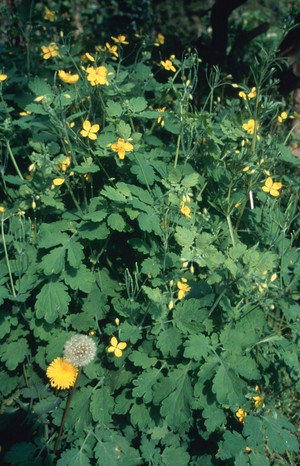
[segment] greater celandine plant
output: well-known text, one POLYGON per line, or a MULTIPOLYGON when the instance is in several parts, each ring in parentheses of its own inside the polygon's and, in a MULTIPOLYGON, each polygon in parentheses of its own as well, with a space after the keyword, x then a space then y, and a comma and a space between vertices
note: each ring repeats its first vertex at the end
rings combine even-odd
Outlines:
POLYGON ((299 368, 297 356, 299 332, 299 253, 295 241, 299 233, 297 170, 300 164, 289 151, 289 110, 276 95, 271 51, 254 65, 251 84, 238 83, 215 67, 207 73, 210 95, 202 95, 197 85, 201 62, 193 49, 180 57, 164 53, 161 38, 113 36, 97 46, 83 49, 63 34, 51 34, 56 22, 45 18, 44 33, 36 36, 33 50, 28 44, 29 58, 36 63, 34 75, 26 76, 6 63, 1 75, 1 144, 6 158, 2 173, 3 200, 0 207, 2 256, 0 299, 3 307, 0 338, 2 370, 0 389, 3 399, 3 411, 24 410, 36 434, 5 449, 5 461, 14 466, 20 458, 29 464, 52 464, 53 443, 58 466, 70 464, 197 466, 297 464, 298 448, 294 424, 298 419, 296 403, 299 368), (153 46, 161 59, 152 59, 153 46), (70 390, 66 407, 64 392, 70 390), (58 397, 52 388, 63 390, 58 397))

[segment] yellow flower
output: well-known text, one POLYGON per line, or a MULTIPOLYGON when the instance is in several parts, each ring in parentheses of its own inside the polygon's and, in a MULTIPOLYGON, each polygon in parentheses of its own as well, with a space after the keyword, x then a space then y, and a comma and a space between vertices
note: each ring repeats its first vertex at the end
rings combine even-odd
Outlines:
POLYGON ((70 165, 71 163, 71 157, 69 156, 67 156, 62 162, 58 164, 57 168, 65 172, 70 165))
POLYGON ((0 206, 0 212, 1 214, 5 212, 5 210, 6 210, 4 206, 0 206))
POLYGON ((91 124, 90 121, 86 120, 83 123, 83 128, 80 132, 80 133, 82 136, 83 137, 87 137, 92 140, 96 140, 97 138, 97 137, 96 133, 100 130, 100 126, 97 124, 91 124))
POLYGON ((92 86, 99 85, 109 85, 109 83, 107 79, 108 72, 107 68, 103 66, 98 66, 100 67, 88 67, 86 70, 87 74, 87 79, 90 83, 92 86))
POLYGON ((165 70, 170 71, 176 72, 176 69, 171 60, 167 59, 166 61, 160 61, 160 63, 165 70))
POLYGON ((130 152, 133 151, 133 146, 131 143, 127 142, 122 138, 118 138, 118 139, 117 143, 115 143, 111 144, 111 147, 112 151, 116 152, 121 160, 123 160, 126 152, 130 152))
POLYGON ((244 420, 247 415, 247 412, 241 408, 239 408, 237 412, 235 414, 239 422, 244 423, 244 420))
POLYGON ((63 70, 59 70, 58 73, 58 75, 61 81, 62 81, 65 83, 72 84, 76 83, 79 79, 79 75, 77 74, 72 75, 70 72, 66 72, 63 70))
MULTIPOLYGON (((164 116, 160 115, 157 120, 157 123, 161 125, 162 127, 164 126, 164 122, 163 117, 164 116)), ((159 108, 158 107, 157 112, 161 113, 165 112, 166 108, 167 107, 161 107, 163 108, 159 108)))
POLYGON ((61 186, 65 181, 65 179, 61 177, 57 177, 59 178, 56 178, 52 180, 52 184, 51 189, 53 189, 58 186, 61 186))
POLYGON ((27 116, 31 114, 33 112, 27 111, 26 111, 19 112, 19 115, 22 116, 27 116))
POLYGON ((240 95, 238 96, 245 100, 247 99, 247 96, 245 92, 244 91, 240 91, 238 95, 240 95))
POLYGON ((265 182, 265 184, 262 188, 264 192, 268 193, 273 196, 276 197, 280 195, 279 191, 282 187, 282 183, 280 182, 273 182, 272 178, 270 177, 268 177, 265 182))
POLYGON ((191 287, 187 284, 187 280, 186 278, 182 278, 178 281, 177 282, 177 287, 179 291, 178 292, 177 298, 180 300, 182 300, 186 294, 187 292, 191 290, 191 287))
POLYGON ((284 120, 288 118, 288 114, 286 112, 282 112, 277 118, 278 123, 281 124, 283 121, 284 120))
POLYGON ((120 36, 116 37, 111 36, 111 38, 115 43, 124 44, 122 45, 127 45, 129 42, 126 41, 126 36, 124 35, 118 35, 120 36))
POLYGON ((8 76, 6 76, 8 75, 3 73, 1 74, 0 75, 0 82, 2 82, 6 80, 8 76))
POLYGON ((254 121, 256 120, 252 119, 249 119, 248 122, 242 125, 243 129, 244 129, 250 134, 254 134, 255 129, 258 130, 259 128, 259 124, 254 121))
POLYGON ((265 407, 265 403, 263 401, 263 396, 259 395, 255 396, 253 396, 252 399, 254 402, 255 408, 259 408, 259 407, 263 408, 265 407))
POLYGON ((190 212, 190 210, 191 212, 190 207, 187 206, 183 200, 180 205, 180 213, 188 218, 191 218, 190 212))
POLYGON ((52 387, 64 390, 74 386, 77 377, 78 371, 77 367, 74 366, 66 360, 60 357, 53 360, 48 367, 46 371, 46 376, 50 379, 50 383, 52 387))
POLYGON ((45 10, 44 19, 50 21, 50 22, 54 22, 55 20, 55 16, 56 16, 54 11, 51 10, 46 7, 45 6, 45 10))
POLYGON ((88 60, 92 62, 96 62, 95 61, 94 57, 89 53, 87 51, 82 57, 83 60, 88 60))
POLYGON ((163 45, 165 42, 165 37, 162 33, 158 33, 156 36, 155 45, 163 45))
POLYGON ((127 347, 127 343, 125 342, 118 342, 117 338, 116 337, 112 337, 110 341, 111 346, 108 347, 108 352, 112 352, 117 357, 121 357, 122 355, 122 351, 127 347))
POLYGON ((119 57, 118 50, 118 49, 117 45, 110 45, 107 41, 106 43, 106 47, 109 52, 110 53, 116 57, 119 57))
POLYGON ((57 56, 59 54, 57 45, 54 43, 52 43, 47 46, 41 46, 41 49, 43 54, 43 58, 46 60, 50 59, 49 58, 57 56))

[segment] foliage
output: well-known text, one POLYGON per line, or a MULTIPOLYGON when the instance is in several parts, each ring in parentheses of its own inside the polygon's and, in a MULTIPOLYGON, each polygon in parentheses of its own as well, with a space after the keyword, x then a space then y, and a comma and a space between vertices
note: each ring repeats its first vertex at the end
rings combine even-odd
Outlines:
POLYGON ((190 49, 180 57, 166 56, 155 38, 119 36, 86 48, 61 32, 61 17, 54 21, 41 17, 34 23, 35 37, 22 48, 2 46, 6 78, 0 82, 0 118, 3 159, 1 178, 4 197, 0 207, 1 227, 0 297, 2 305, 0 335, 2 372, 0 388, 5 431, 19 415, 28 434, 10 446, 3 445, 7 464, 54 464, 53 448, 69 392, 52 390, 45 376, 47 365, 61 355, 66 341, 75 333, 91 335, 97 345, 97 358, 83 369, 66 420, 63 436, 55 461, 59 466, 99 464, 103 466, 168 465, 297 465, 298 446, 295 434, 297 386, 299 382, 299 284, 300 258, 296 242, 299 231, 297 178, 300 163, 289 151, 288 122, 276 119, 285 109, 275 90, 273 54, 269 52, 252 66, 254 90, 245 83, 236 84, 216 68, 206 71, 210 95, 201 95, 196 89, 198 73, 203 73, 196 52, 190 49), (163 65, 170 59, 175 72, 163 65), (11 53, 17 58, 15 62, 8 61, 11 53))

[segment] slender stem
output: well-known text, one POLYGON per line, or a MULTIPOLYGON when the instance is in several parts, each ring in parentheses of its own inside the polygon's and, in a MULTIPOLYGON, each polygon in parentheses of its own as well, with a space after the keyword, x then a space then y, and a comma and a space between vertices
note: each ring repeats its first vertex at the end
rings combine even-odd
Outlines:
POLYGON ((6 142, 8 152, 10 156, 10 157, 20 179, 24 180, 24 179, 21 172, 20 171, 14 156, 12 151, 8 139, 6 142))
POLYGON ((177 166, 179 153, 180 144, 181 140, 181 136, 179 133, 177 141, 176 152, 174 164, 174 168, 178 167, 177 166))
POLYGON ((231 238, 233 246, 234 247, 236 246, 236 242, 235 241, 233 228, 231 220, 229 213, 226 217, 228 225, 231 238))
POLYGON ((81 368, 79 368, 77 376, 74 384, 69 394, 64 413, 62 419, 60 427, 57 438, 55 442, 54 449, 54 454, 56 454, 58 449, 59 444, 63 431, 66 419, 70 406, 72 400, 75 393, 76 388, 81 372, 81 368))
POLYGON ((5 237, 4 230, 4 217, 2 213, 1 220, 1 234, 4 252, 5 256, 6 264, 7 265, 10 282, 13 296, 16 297, 16 293, 15 291, 13 279, 8 254, 5 237))

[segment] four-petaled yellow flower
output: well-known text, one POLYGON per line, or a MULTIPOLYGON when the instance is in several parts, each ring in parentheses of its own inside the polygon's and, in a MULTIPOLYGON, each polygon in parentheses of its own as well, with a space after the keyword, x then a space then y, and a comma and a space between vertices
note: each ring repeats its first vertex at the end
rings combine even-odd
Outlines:
MULTIPOLYGON (((163 117, 164 116, 160 115, 157 120, 157 123, 161 125, 162 127, 164 126, 164 122, 163 117)), ((167 107, 161 107, 163 108, 158 108, 156 111, 160 113, 161 113, 165 112, 166 108, 167 107)))
POLYGON ((265 182, 265 184, 262 188, 264 192, 268 193, 273 196, 276 197, 280 195, 279 191, 282 187, 282 183, 280 182, 273 182, 272 178, 270 177, 268 177, 265 182))
POLYGON ((53 360, 48 367, 46 371, 46 376, 50 379, 50 383, 52 387, 63 390, 68 389, 74 386, 78 373, 78 368, 73 365, 64 358, 59 357, 53 360))
POLYGON ((50 22, 54 22, 55 20, 55 15, 56 17, 55 11, 50 10, 46 5, 45 10, 44 19, 50 21, 50 22))
POLYGON ((178 293, 177 298, 180 300, 182 300, 186 294, 187 293, 191 290, 191 288, 187 283, 187 279, 185 278, 181 278, 177 283, 178 293))
POLYGON ((112 337, 110 341, 110 345, 112 346, 109 346, 107 351, 110 353, 111 351, 117 357, 121 357, 122 355, 123 350, 127 347, 127 343, 125 342, 118 342, 117 338, 116 337, 112 337))
POLYGON ((176 72, 176 69, 173 63, 170 59, 168 59, 164 61, 162 60, 161 59, 160 63, 165 70, 169 71, 176 72))
POLYGON ((244 420, 247 415, 247 412, 241 408, 239 408, 237 412, 235 414, 239 422, 244 423, 244 420))
POLYGON ((118 138, 118 139, 117 143, 115 143, 111 144, 111 147, 112 151, 116 152, 121 160, 123 160, 125 157, 125 153, 133 151, 134 148, 132 144, 128 142, 124 142, 126 141, 122 138, 118 138))
POLYGON ((245 122, 242 126, 244 130, 245 129, 249 134, 254 134, 254 131, 259 129, 259 124, 255 122, 255 120, 254 119, 250 119, 246 124, 245 122))
POLYGON ((2 82, 6 80, 8 76, 6 76, 8 75, 3 73, 1 74, 0 75, 0 82, 2 82))
POLYGON ((187 206, 183 200, 180 205, 180 213, 188 218, 191 218, 190 211, 191 211, 190 207, 187 206))
POLYGON ((118 35, 118 37, 115 37, 111 36, 111 38, 115 43, 124 44, 122 45, 127 45, 129 42, 126 41, 126 36, 124 35, 118 35))
POLYGON ((87 75, 87 79, 90 83, 92 86, 99 85, 109 85, 109 83, 107 79, 108 72, 107 68, 103 66, 98 66, 100 67, 89 67, 86 69, 87 75))
POLYGON ((87 137, 92 140, 96 140, 97 139, 97 135, 96 133, 100 130, 100 126, 98 124, 94 124, 92 125, 89 120, 85 120, 83 123, 83 128, 80 132, 80 133, 82 136, 83 137, 87 137))
POLYGON ((264 408, 265 406, 265 404, 263 400, 264 400, 263 396, 259 395, 255 396, 253 396, 252 399, 254 402, 255 408, 260 408, 258 407, 264 408))
POLYGON ((47 46, 41 46, 41 49, 43 54, 43 58, 46 60, 50 59, 49 58, 57 56, 59 53, 57 45, 55 43, 51 43, 47 46))
POLYGON ((239 93, 239 97, 240 97, 245 100, 250 100, 256 97, 257 93, 256 92, 256 87, 252 87, 251 91, 247 94, 243 91, 240 91, 239 93))
POLYGON ((161 33, 157 33, 155 41, 155 45, 163 45, 165 42, 165 36, 161 33))
POLYGON ((63 70, 59 70, 58 73, 58 75, 61 81, 68 84, 72 84, 76 83, 79 79, 79 75, 77 74, 72 75, 70 72, 66 72, 63 70))
POLYGON ((288 118, 288 114, 286 112, 282 112, 279 116, 278 114, 277 120, 280 125, 284 120, 288 118))
POLYGON ((106 43, 106 47, 109 53, 110 53, 116 57, 119 57, 118 50, 118 49, 117 45, 110 45, 107 41, 106 43))
POLYGON ((58 164, 57 168, 65 172, 70 165, 71 163, 71 157, 69 156, 67 156, 62 162, 58 164))
POLYGON ((52 184, 51 189, 55 189, 55 187, 61 186, 65 181, 65 179, 61 177, 58 177, 52 180, 52 184))

